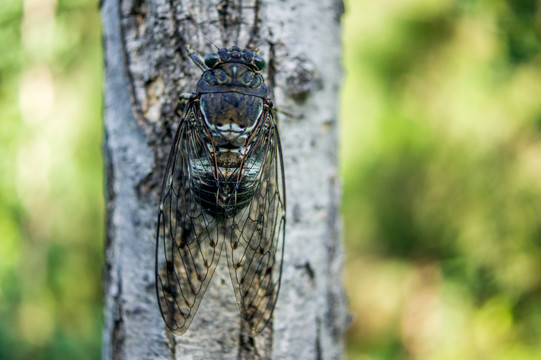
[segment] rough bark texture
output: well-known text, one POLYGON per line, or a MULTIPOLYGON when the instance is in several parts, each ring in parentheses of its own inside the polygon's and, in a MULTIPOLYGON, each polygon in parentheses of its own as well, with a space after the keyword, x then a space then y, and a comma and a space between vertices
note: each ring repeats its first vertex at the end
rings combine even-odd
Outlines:
POLYGON ((337 100, 341 76, 340 59, 340 17, 344 9, 340 0, 303 1, 245 0, 104 0, 102 7, 106 61, 105 151, 107 167, 107 238, 105 280, 105 314, 103 359, 339 359, 342 354, 342 334, 345 324, 345 301, 341 283, 342 254, 340 221, 338 216, 339 190, 337 155, 337 100), (166 160, 179 119, 177 101, 179 94, 191 91, 201 73, 187 57, 183 47, 188 43, 203 55, 214 51, 211 41, 218 46, 258 47, 267 59, 268 67, 264 74, 276 106, 292 115, 278 114, 285 161, 288 209, 282 284, 272 326, 254 339, 242 329, 238 311, 225 260, 221 261, 190 329, 180 338, 166 331, 157 306, 154 278, 154 244, 158 197, 166 160))

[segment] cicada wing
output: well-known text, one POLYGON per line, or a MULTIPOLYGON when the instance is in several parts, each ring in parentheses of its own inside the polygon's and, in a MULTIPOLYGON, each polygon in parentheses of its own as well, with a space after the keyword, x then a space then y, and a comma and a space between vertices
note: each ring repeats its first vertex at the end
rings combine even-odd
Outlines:
POLYGON ((193 187, 193 183, 201 180, 204 174, 199 173, 207 170, 212 162, 204 141, 198 134, 196 126, 196 115, 193 104, 189 104, 187 110, 176 134, 167 165, 159 208, 156 250, 156 283, 157 295, 161 313, 166 325, 175 333, 179 335, 185 332, 193 319, 218 263, 223 245, 223 236, 219 235, 219 229, 217 220, 205 213, 197 200, 193 187))
POLYGON ((279 292, 282 268, 285 231, 285 184, 282 154, 279 137, 272 110, 269 109, 265 116, 265 121, 254 138, 256 142, 246 155, 242 173, 258 169, 258 175, 251 185, 255 187, 254 196, 250 203, 237 214, 228 224, 231 230, 227 235, 225 240, 229 269, 243 321, 253 333, 259 333, 270 321, 279 292))

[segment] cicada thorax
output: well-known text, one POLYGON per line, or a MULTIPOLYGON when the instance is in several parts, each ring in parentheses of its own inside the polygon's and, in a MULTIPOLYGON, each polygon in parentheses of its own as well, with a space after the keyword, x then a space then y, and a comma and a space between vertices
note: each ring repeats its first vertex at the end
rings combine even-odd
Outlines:
POLYGON ((258 186, 258 180, 264 163, 266 148, 256 146, 268 130, 267 120, 270 106, 267 100, 268 91, 260 74, 251 66, 243 63, 225 63, 204 72, 196 88, 197 99, 194 103, 194 120, 207 144, 201 153, 202 160, 196 158, 192 165, 191 173, 198 176, 192 176, 192 190, 205 211, 215 218, 231 218, 250 203, 258 186))

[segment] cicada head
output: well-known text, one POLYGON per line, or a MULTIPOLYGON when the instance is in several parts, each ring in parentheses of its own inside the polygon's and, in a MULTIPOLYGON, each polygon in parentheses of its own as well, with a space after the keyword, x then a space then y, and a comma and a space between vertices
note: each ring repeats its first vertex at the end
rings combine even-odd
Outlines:
POLYGON ((261 55, 257 51, 253 51, 248 49, 241 49, 236 46, 231 46, 233 47, 219 49, 217 53, 213 53, 206 56, 204 60, 206 66, 211 69, 225 63, 241 63, 250 66, 255 71, 260 71, 264 69, 267 64, 261 55))

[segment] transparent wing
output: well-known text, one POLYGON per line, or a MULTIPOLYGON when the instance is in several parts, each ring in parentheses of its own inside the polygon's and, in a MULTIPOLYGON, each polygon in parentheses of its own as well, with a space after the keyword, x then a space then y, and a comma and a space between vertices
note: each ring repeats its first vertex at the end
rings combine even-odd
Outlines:
POLYGON ((156 290, 161 313, 166 325, 177 335, 183 334, 188 328, 197 310, 218 263, 223 244, 220 238, 217 220, 205 213, 195 197, 194 182, 208 181, 211 177, 207 172, 211 163, 211 156, 197 126, 195 108, 193 104, 189 104, 175 137, 167 165, 159 207, 156 250, 156 290))
POLYGON ((232 218, 228 220, 228 226, 231 230, 227 232, 225 244, 231 278, 243 321, 252 332, 259 333, 270 321, 279 292, 281 275, 285 232, 285 186, 282 155, 279 137, 272 109, 268 108, 264 116, 265 121, 252 138, 255 144, 248 149, 239 177, 251 171, 258 171, 257 175, 249 187, 255 187, 254 195, 250 203, 232 218))

